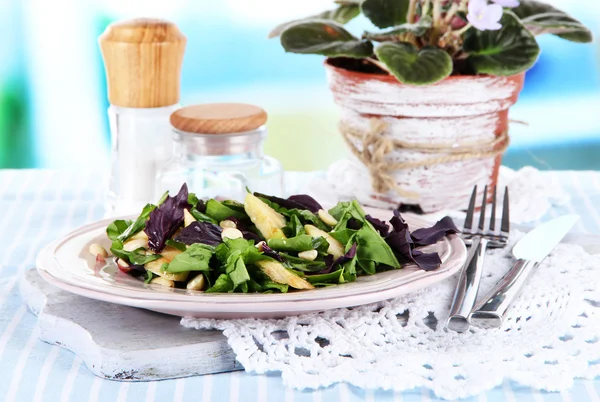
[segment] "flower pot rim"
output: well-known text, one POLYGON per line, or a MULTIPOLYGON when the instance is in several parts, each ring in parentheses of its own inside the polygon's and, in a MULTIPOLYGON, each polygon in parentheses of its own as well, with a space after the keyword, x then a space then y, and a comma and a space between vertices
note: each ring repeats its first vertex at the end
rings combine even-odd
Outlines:
MULTIPOLYGON (((341 75, 353 75, 365 79, 374 79, 385 82, 396 83, 400 85, 414 86, 419 87, 418 85, 405 84, 399 81, 392 74, 378 74, 358 71, 334 65, 330 61, 334 58, 328 57, 323 62, 325 67, 341 75)), ((496 76, 484 74, 485 75, 456 75, 450 76, 436 83, 428 85, 423 85, 422 87, 432 86, 448 82, 464 80, 487 80, 491 78, 502 79, 509 79, 513 77, 518 77, 523 76, 527 73, 525 71, 511 76, 496 76)))

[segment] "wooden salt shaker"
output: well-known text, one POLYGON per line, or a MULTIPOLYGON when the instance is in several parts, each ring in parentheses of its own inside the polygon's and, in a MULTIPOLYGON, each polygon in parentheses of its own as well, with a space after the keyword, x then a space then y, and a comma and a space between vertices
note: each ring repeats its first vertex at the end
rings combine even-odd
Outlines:
POLYGON ((106 216, 138 213, 145 204, 154 201, 156 169, 168 159, 171 148, 171 129, 168 116, 179 108, 181 68, 187 39, 173 22, 157 19, 134 19, 111 24, 99 38, 99 42, 105 66, 110 106, 108 110, 110 123, 112 150, 111 176, 106 204, 106 216))

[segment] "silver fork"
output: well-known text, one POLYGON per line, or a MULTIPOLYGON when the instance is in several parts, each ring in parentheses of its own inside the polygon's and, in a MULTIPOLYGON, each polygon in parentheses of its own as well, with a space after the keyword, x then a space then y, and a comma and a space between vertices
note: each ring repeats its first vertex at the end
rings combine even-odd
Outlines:
POLYGON ((471 246, 466 265, 462 270, 460 275, 446 327, 457 332, 466 332, 470 326, 470 314, 475 304, 483 269, 485 255, 487 248, 503 248, 508 242, 510 226, 508 188, 505 189, 500 231, 496 231, 496 203, 497 199, 496 186, 493 187, 493 195, 491 215, 488 230, 485 229, 486 202, 488 193, 486 184, 484 191, 477 230, 473 230, 473 222, 477 193, 477 186, 474 187, 470 200, 464 224, 462 236, 466 244, 471 246))

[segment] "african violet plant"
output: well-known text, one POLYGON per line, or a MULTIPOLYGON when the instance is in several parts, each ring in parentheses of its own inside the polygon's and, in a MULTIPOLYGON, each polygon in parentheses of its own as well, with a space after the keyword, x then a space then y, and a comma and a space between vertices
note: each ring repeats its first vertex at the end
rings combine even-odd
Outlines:
POLYGON ((451 75, 467 75, 486 74, 498 76, 510 76, 526 71, 536 62, 540 51, 535 35, 549 33, 574 42, 586 43, 592 41, 592 33, 582 23, 550 5, 533 0, 336 0, 337 8, 311 17, 282 24, 271 32, 270 37, 280 36, 281 44, 287 52, 324 55, 333 58, 343 57, 365 60, 394 75, 400 82, 415 85, 425 85, 435 83, 451 75), (383 30, 376 32, 364 32, 360 38, 350 33, 342 26, 362 13, 377 27, 383 30))

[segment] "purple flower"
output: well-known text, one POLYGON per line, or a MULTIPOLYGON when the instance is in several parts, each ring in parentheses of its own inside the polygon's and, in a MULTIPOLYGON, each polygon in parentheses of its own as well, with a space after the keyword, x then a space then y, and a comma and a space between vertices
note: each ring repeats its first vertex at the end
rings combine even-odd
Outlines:
MULTIPOLYGON (((469 0, 467 19, 474 27, 482 31, 487 30, 497 30, 501 28, 501 24, 499 22, 503 14, 503 9, 501 5, 497 4, 488 4, 486 0, 469 0)), ((511 0, 500 0, 506 2, 511 0)))
POLYGON ((503 7, 507 7, 511 8, 518 7, 520 4, 519 0, 491 0, 495 3, 503 7))

